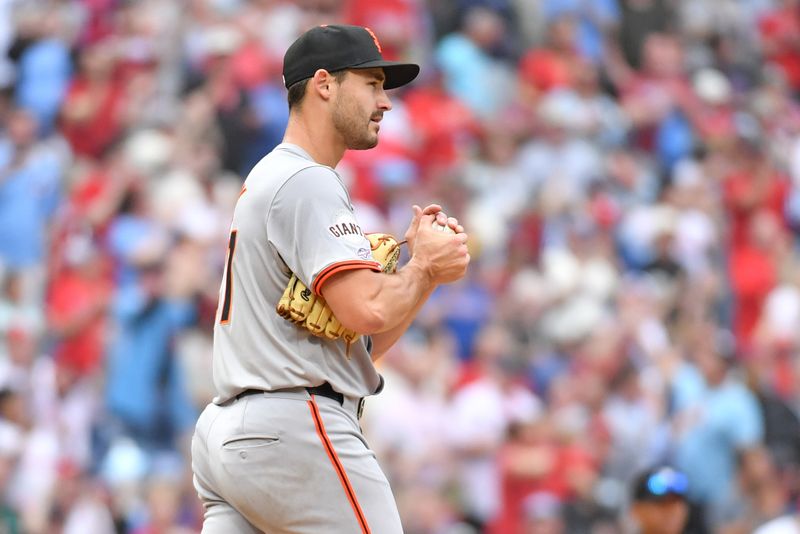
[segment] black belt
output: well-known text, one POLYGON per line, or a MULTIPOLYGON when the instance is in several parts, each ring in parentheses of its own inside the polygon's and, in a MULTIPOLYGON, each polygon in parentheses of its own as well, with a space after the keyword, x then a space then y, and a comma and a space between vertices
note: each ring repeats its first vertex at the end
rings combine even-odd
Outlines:
POLYGON ((336 401, 342 406, 344 402, 344 395, 334 390, 331 385, 327 381, 321 385, 314 387, 307 387, 306 389, 309 393, 309 394, 322 396, 330 398, 336 401))
MULTIPOLYGON (((334 390, 332 386, 326 382, 319 386, 305 388, 309 394, 323 396, 337 401, 340 405, 344 405, 344 395, 334 390)), ((257 389, 248 389, 236 395, 235 399, 238 400, 244 397, 252 395, 265 393, 265 391, 257 389)), ((364 398, 360 398, 358 404, 357 413, 357 417, 360 418, 363 412, 364 398)))

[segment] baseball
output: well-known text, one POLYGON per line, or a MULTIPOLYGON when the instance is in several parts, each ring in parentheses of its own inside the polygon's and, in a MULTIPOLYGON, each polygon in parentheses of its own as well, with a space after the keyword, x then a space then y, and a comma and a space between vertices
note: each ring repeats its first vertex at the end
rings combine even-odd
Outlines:
POLYGON ((435 230, 448 233, 454 234, 456 232, 448 225, 440 225, 438 222, 434 221, 431 227, 435 230))

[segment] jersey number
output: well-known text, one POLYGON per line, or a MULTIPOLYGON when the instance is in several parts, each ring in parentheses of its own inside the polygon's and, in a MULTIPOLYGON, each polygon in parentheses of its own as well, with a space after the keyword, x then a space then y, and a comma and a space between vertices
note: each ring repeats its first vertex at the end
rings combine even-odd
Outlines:
POLYGON ((233 230, 230 235, 226 264, 225 285, 225 289, 220 316, 220 324, 228 324, 230 320, 231 305, 233 286, 232 262, 236 245, 237 231, 233 230))

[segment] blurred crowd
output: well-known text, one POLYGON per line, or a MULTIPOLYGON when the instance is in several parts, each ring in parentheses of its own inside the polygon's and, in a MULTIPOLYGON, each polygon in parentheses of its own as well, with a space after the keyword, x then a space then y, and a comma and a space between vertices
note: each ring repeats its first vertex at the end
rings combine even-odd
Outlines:
POLYGON ((439 202, 468 229, 473 260, 466 281, 438 289, 408 333, 378 365, 388 384, 381 395, 368 399, 362 424, 394 488, 408 534, 608 534, 636 531, 630 516, 630 485, 641 470, 668 463, 688 476, 688 532, 797 534, 800 487, 800 0, 0 0, 0 531, 9 533, 160 534, 199 532, 203 513, 192 487, 188 445, 198 413, 211 398, 211 337, 230 217, 248 169, 281 140, 288 113, 281 74, 283 52, 302 31, 315 24, 343 22, 369 26, 381 41, 385 58, 420 62, 423 74, 409 87, 394 91, 377 149, 348 153, 338 169, 350 188, 362 228, 403 234, 414 203, 439 202))

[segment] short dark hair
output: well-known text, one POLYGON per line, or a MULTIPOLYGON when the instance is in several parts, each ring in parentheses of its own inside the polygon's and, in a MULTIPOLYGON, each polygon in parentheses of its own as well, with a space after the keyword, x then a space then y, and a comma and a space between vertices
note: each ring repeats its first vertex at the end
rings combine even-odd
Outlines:
MULTIPOLYGON (((308 83, 311 78, 306 78, 291 85, 288 89, 288 93, 287 98, 289 110, 291 110, 296 107, 299 107, 304 99, 308 83)), ((346 75, 347 69, 331 72, 330 74, 335 78, 337 83, 341 83, 346 75)))

